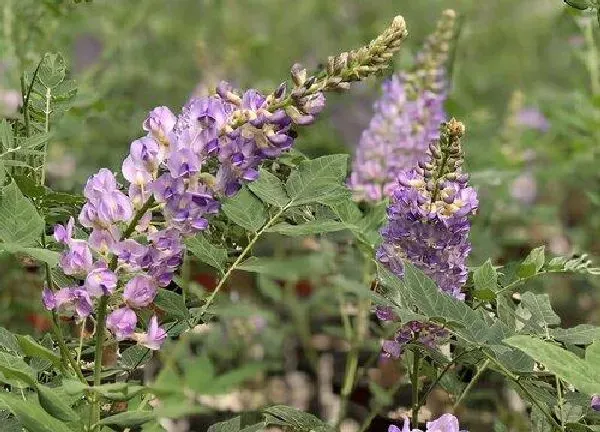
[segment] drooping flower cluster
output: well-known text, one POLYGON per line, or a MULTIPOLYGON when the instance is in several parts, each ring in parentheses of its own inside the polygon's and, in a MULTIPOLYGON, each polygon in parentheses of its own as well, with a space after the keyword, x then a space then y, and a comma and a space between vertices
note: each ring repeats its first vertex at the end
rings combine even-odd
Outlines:
POLYGON ((426 430, 424 431, 417 429, 411 429, 410 422, 406 417, 404 421, 403 428, 401 429, 394 425, 390 425, 387 432, 467 432, 459 430, 459 422, 457 418, 451 414, 444 414, 435 420, 426 423, 426 430))
MULTIPOLYGON (((464 132, 464 126, 454 119, 442 124, 440 139, 431 143, 426 161, 420 162, 416 169, 405 171, 400 174, 388 208, 388 223, 382 230, 383 242, 377 252, 377 259, 399 277, 404 275, 403 261, 410 262, 421 270, 435 282, 441 290, 459 299, 465 299, 461 289, 467 278, 466 261, 471 249, 468 237, 470 226, 469 216, 475 213, 478 203, 476 191, 467 185, 468 176, 461 171, 463 160, 460 140, 464 132)), ((445 333, 433 324, 410 322, 400 329, 394 339, 384 343, 383 348, 388 355, 397 357, 406 343, 416 337, 424 343, 432 345, 445 333)), ((397 319, 389 309, 381 308, 377 313, 380 319, 388 321, 397 319)))
POLYGON ((221 83, 214 95, 192 99, 177 117, 167 107, 156 107, 142 125, 147 134, 131 143, 130 151, 122 165, 122 175, 130 183, 125 194, 113 173, 103 168, 89 179, 84 190, 86 201, 78 218, 81 225, 90 232, 86 240, 75 235, 75 222, 72 217, 66 225, 56 225, 54 234, 56 241, 67 246, 60 259, 61 270, 73 278, 73 285, 56 290, 51 285, 42 292, 45 308, 84 318, 93 313, 98 298, 98 317, 107 314, 106 321, 97 323, 97 330, 105 324, 117 340, 132 339, 152 349, 158 349, 166 337, 166 330, 159 326, 157 316, 151 316, 145 333, 137 333, 138 309, 151 308, 160 287, 169 286, 184 257, 184 238, 207 229, 211 215, 220 212, 219 198, 236 194, 244 184, 257 179, 259 166, 264 160, 276 158, 292 146, 296 135, 291 126, 310 124, 325 106, 324 91, 345 90, 350 84, 385 68, 407 34, 403 17, 396 17, 390 27, 365 47, 329 58, 326 72, 308 77, 302 67, 294 65, 291 71, 294 86, 287 96, 285 82, 267 96, 253 89, 238 94, 228 83, 221 83))
POLYGON ((410 71, 393 75, 382 87, 382 96, 374 105, 374 114, 367 129, 362 133, 353 164, 349 185, 357 199, 370 202, 376 202, 388 197, 395 185, 397 176, 401 171, 414 167, 420 161, 424 159, 428 144, 439 137, 438 125, 445 120, 444 103, 446 99, 447 87, 445 68, 448 57, 449 42, 454 32, 455 11, 449 10, 444 12, 435 32, 428 38, 422 51, 416 56, 414 68, 410 71))

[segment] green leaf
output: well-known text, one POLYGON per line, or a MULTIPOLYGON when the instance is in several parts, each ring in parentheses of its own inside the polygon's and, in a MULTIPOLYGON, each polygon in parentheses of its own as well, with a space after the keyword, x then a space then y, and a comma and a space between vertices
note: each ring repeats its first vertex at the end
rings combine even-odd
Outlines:
POLYGON ((204 234, 200 233, 193 237, 186 239, 186 246, 191 253, 202 262, 212 267, 217 269, 223 273, 227 259, 227 251, 225 248, 211 244, 206 238, 204 234))
POLYGON ((266 422, 260 422, 261 417, 253 413, 243 413, 241 416, 235 417, 226 421, 215 424, 209 427, 207 432, 262 432, 266 426, 266 422))
POLYGON ((294 225, 283 223, 275 225, 266 230, 268 232, 273 232, 289 236, 304 236, 323 233, 339 231, 346 229, 347 227, 344 223, 330 220, 314 220, 301 225, 294 225))
POLYGON ((504 340, 507 344, 518 348, 526 353, 538 362, 543 364, 547 370, 566 381, 585 393, 592 394, 600 393, 600 374, 594 371, 590 364, 572 353, 550 342, 544 341, 528 335, 517 335, 504 340))
POLYGON ((286 206, 290 200, 286 192, 280 179, 270 172, 261 167, 258 179, 248 185, 249 189, 264 202, 282 208, 286 206))
POLYGON ((14 181, 2 188, 2 195, 0 199, 0 240, 7 243, 12 243, 23 246, 31 246, 39 239, 44 227, 44 221, 38 213, 31 201, 24 197, 14 181))
POLYGON ((545 260, 545 246, 540 246, 540 247, 533 249, 530 253, 521 264, 517 272, 518 276, 522 278, 526 278, 534 275, 540 271, 544 264, 545 260))
POLYGON ((551 335, 557 340, 568 344, 579 345, 587 345, 591 343, 595 340, 600 340, 600 328, 589 324, 582 324, 575 327, 566 329, 559 328, 551 329, 551 335))
POLYGON ((46 143, 52 137, 51 133, 42 132, 38 134, 33 135, 24 139, 20 144, 21 149, 34 149, 39 147, 46 143))
POLYGON ((213 380, 210 386, 210 390, 211 394, 223 394, 238 386, 248 380, 255 377, 260 372, 264 371, 266 365, 259 363, 248 363, 239 368, 233 370, 217 377, 213 380))
POLYGON ((47 412, 57 419, 69 422, 76 422, 79 418, 78 414, 71 408, 69 404, 65 402, 64 395, 51 388, 42 385, 38 385, 37 388, 39 403, 47 412))
POLYGON ((0 393, 0 402, 10 410, 20 422, 22 426, 30 432, 74 432, 66 424, 48 414, 42 407, 32 400, 24 401, 19 397, 6 393, 0 393))
POLYGON ((498 274, 496 270, 489 259, 485 263, 476 269, 473 274, 473 278, 475 291, 475 295, 481 298, 482 293, 490 297, 489 300, 496 298, 495 294, 498 289, 498 274))
POLYGON ((267 219, 267 215, 263 203, 245 187, 234 196, 225 200, 222 206, 223 211, 229 219, 238 225, 252 232, 258 231, 265 223, 267 219))
POLYGON ((41 358, 50 361, 54 366, 59 367, 61 366, 61 357, 49 349, 37 343, 31 336, 27 335, 16 335, 19 345, 26 356, 31 357, 41 358))
POLYGON ((184 373, 187 386, 200 394, 209 394, 208 390, 212 384, 215 374, 214 366, 208 356, 204 354, 187 362, 184 373))
POLYGON ((382 295, 401 307, 408 307, 416 310, 431 320, 447 324, 459 338, 474 344, 479 344, 486 341, 489 333, 488 327, 481 314, 471 308, 463 302, 441 291, 434 282, 412 264, 404 262, 405 272, 403 277, 399 278, 380 265, 378 271, 380 280, 388 289, 382 295))
POLYGON ((264 411, 267 416, 267 424, 277 425, 290 427, 294 432, 332 432, 333 428, 311 414, 303 412, 291 407, 279 405, 266 408, 264 411))
POLYGON ((299 165, 298 170, 293 171, 290 175, 286 183, 286 191, 291 200, 291 205, 298 205, 312 203, 316 202, 325 203, 332 200, 336 200, 343 196, 349 196, 349 191, 342 184, 346 176, 347 172, 348 155, 330 155, 303 162, 299 165))
POLYGON ((16 336, 8 330, 0 326, 0 348, 6 351, 13 353, 17 355, 22 355, 23 353, 18 343, 16 336))
POLYGON ((60 253, 46 249, 40 248, 25 247, 15 243, 0 243, 0 251, 4 251, 8 253, 15 254, 24 254, 41 262, 48 263, 52 269, 57 266, 60 257, 60 253))
POLYGON ((189 313, 186 307, 182 296, 174 292, 164 289, 160 289, 157 294, 154 300, 154 305, 165 312, 172 317, 182 319, 186 319, 189 317, 189 313))
POLYGON ((560 318, 552 309, 548 294, 534 294, 530 292, 526 292, 522 294, 521 301, 522 306, 531 313, 531 317, 530 321, 539 326, 545 329, 551 326, 560 324, 560 318))
POLYGON ((119 366, 127 370, 132 371, 142 366, 149 361, 152 357, 152 351, 149 349, 139 345, 132 345, 124 350, 121 354, 119 361, 119 366))
POLYGON ((143 411, 138 410, 134 411, 130 411, 124 412, 102 419, 98 424, 103 425, 114 425, 118 426, 129 427, 141 425, 150 421, 154 419, 155 417, 154 413, 147 411, 143 411))
POLYGON ((585 353, 585 357, 586 361, 592 365, 596 371, 596 375, 600 375, 600 339, 588 346, 585 353))
POLYGON ((40 65, 37 78, 46 88, 53 88, 57 86, 65 79, 66 69, 65 63, 63 57, 58 53, 46 53, 40 65))
POLYGON ((35 371, 22 359, 7 353, 0 352, 0 372, 2 372, 3 377, 0 378, 3 381, 20 388, 25 388, 33 386, 37 383, 35 371), (18 381, 11 381, 15 379, 18 381))

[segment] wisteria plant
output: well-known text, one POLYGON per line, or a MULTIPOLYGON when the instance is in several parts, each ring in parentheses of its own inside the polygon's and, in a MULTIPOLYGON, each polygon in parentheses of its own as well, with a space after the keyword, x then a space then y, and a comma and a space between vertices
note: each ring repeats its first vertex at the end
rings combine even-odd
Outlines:
MULTIPOLYGON (((291 79, 270 92, 239 90, 222 81, 211 95, 191 99, 179 112, 162 105, 151 110, 141 126, 143 136, 133 141, 118 173, 103 167, 88 179, 80 196, 54 191, 45 185, 46 156, 55 124, 71 106, 77 89, 60 54, 46 54, 33 70, 23 73, 19 114, 0 123, 1 154, 0 250, 41 264, 40 301, 50 317, 52 332, 38 340, 0 328, 0 430, 37 432, 167 430, 173 421, 216 411, 215 397, 236 390, 272 367, 253 359, 226 370, 216 365, 202 339, 216 324, 229 325, 235 318, 225 294, 241 273, 257 275, 256 287, 275 305, 288 311, 313 372, 320 373, 322 359, 311 335, 310 311, 316 309, 339 311, 332 331, 346 346, 340 394, 333 411, 321 419, 290 406, 265 403, 207 427, 210 432, 262 431, 271 426, 298 432, 339 431, 350 416, 359 422, 359 431, 365 432, 403 389, 409 392, 410 406, 382 429, 391 432, 458 432, 466 429, 460 415, 483 374, 495 374, 505 380, 528 408, 527 428, 538 431, 600 431, 600 328, 586 324, 563 329, 546 293, 533 292, 530 281, 550 273, 599 274, 585 256, 546 258, 544 246, 534 249, 523 262, 503 268, 488 261, 475 267, 469 263, 471 220, 476 217, 480 202, 465 167, 465 125, 445 113, 452 45, 456 43, 456 12, 447 10, 409 69, 387 75, 369 127, 363 132, 348 175, 348 155, 340 154, 308 159, 293 146, 326 107, 327 93, 348 90, 353 83, 385 72, 407 35, 405 20, 399 16, 369 44, 328 58, 313 74, 297 63, 290 68, 291 79), (393 363, 408 372, 392 382, 375 383, 368 370, 377 361, 393 363), (353 389, 366 382, 374 396, 366 413, 351 410, 353 389), (212 287, 202 287, 190 280, 191 262, 204 264, 216 278, 212 287), (319 284, 323 293, 302 304, 293 291, 304 278, 319 284), (426 410, 427 399, 436 388, 446 392, 451 403, 444 413, 426 410), (303 238, 308 245, 296 254, 286 249, 285 238, 303 238)), ((251 314, 254 332, 265 332, 266 323, 251 314)), ((217 334, 217 346, 227 351, 231 336, 217 334)), ((265 338, 259 344, 264 352, 278 341, 265 338)), ((493 430, 508 430, 498 418, 493 430)))

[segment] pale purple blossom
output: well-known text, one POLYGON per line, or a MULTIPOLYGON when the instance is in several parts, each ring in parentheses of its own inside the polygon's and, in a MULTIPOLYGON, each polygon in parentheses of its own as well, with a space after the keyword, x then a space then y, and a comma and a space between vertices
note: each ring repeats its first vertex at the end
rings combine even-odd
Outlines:
POLYGON ((126 307, 112 311, 108 316, 106 323, 107 327, 115 336, 118 341, 128 339, 134 334, 137 322, 137 317, 134 311, 126 307))
POLYGON ((138 343, 152 350, 159 350, 162 344, 167 336, 167 332, 163 328, 159 326, 158 319, 155 315, 150 318, 148 325, 147 332, 143 334, 138 335, 138 343))
POLYGON ((426 423, 426 427, 425 431, 418 429, 411 429, 411 427, 409 419, 405 417, 404 421, 403 428, 401 429, 394 425, 390 425, 387 432, 467 432, 459 429, 459 422, 457 418, 451 414, 445 413, 436 420, 426 423))
POLYGON ((150 305, 156 296, 157 288, 154 282, 150 277, 143 275, 137 275, 130 280, 126 285, 123 294, 123 299, 130 307, 137 308, 144 307, 150 305))
POLYGON ((600 395, 596 394, 594 396, 593 394, 590 404, 591 408, 595 411, 600 412, 600 395))
POLYGON ((521 126, 527 128, 537 130, 541 132, 547 132, 550 128, 550 124, 548 120, 540 110, 534 107, 525 107, 516 114, 516 123, 521 126))

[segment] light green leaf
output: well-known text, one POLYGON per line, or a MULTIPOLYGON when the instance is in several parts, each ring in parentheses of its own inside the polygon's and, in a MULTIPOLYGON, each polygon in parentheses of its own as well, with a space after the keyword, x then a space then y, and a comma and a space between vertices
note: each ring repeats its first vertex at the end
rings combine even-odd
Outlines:
POLYGON ((155 417, 154 413, 147 411, 143 411, 138 410, 134 411, 129 411, 123 412, 103 419, 97 424, 104 425, 115 425, 119 426, 128 427, 137 426, 148 422, 154 419, 155 417))
POLYGON ((204 354, 188 361, 186 365, 184 373, 186 385, 193 390, 201 394, 206 394, 211 393, 207 390, 212 386, 215 374, 214 366, 208 356, 204 354))
POLYGON ((597 376, 600 376, 600 339, 588 346, 585 353, 585 358, 587 362, 591 364, 596 371, 597 376))
POLYGON ((531 322, 545 329, 551 326, 560 324, 560 318, 552 309, 548 294, 536 294, 529 292, 522 293, 521 302, 522 306, 531 313, 531 322))
POLYGON ((33 149, 37 148, 41 146, 48 141, 49 141, 52 136, 51 133, 42 132, 31 136, 24 139, 20 144, 21 149, 33 149))
POLYGON ((595 340, 600 340, 600 328, 589 324, 582 324, 575 327, 566 329, 559 328, 551 329, 551 335, 557 340, 566 343, 576 345, 587 345, 591 343, 595 340))
POLYGON ((286 192, 280 179, 270 172, 261 167, 259 177, 256 181, 250 183, 248 186, 251 191, 263 201, 269 204, 282 208, 286 206, 290 200, 286 192))
POLYGON ((265 223, 267 219, 267 215, 263 203, 245 187, 234 196, 225 200, 222 206, 223 211, 229 219, 238 225, 252 232, 258 231, 265 223))
POLYGON ((62 395, 54 389, 42 385, 38 385, 37 388, 39 403, 49 414, 58 419, 67 422, 76 422, 79 418, 78 414, 73 410, 67 402, 65 402, 64 393, 62 395))
POLYGON ((189 317, 189 313, 186 307, 182 296, 174 292, 164 289, 160 289, 157 294, 154 300, 154 305, 165 312, 172 317, 182 319, 186 319, 189 317))
POLYGON ((496 270, 489 259, 485 263, 476 269, 473 274, 474 287, 477 295, 477 293, 484 293, 491 296, 491 299, 495 298, 495 294, 498 289, 498 274, 496 270))
POLYGON ((0 371, 4 377, 0 377, 0 381, 5 382, 20 388, 26 388, 36 384, 36 373, 23 359, 4 352, 0 352, 0 371), (16 378, 16 382, 12 380, 16 378))
POLYGON ((25 428, 30 432, 74 432, 66 424, 48 414, 42 407, 32 400, 25 401, 18 397, 8 393, 0 393, 0 402, 4 405, 12 412, 22 425, 25 428))
POLYGON ((545 260, 545 246, 540 246, 540 247, 533 249, 530 253, 521 264, 517 272, 518 276, 522 278, 526 278, 534 275, 540 271, 544 264, 545 260))
POLYGON ((59 367, 61 366, 61 357, 49 349, 37 343, 31 336, 27 335, 16 335, 19 345, 26 356, 31 357, 44 359, 50 361, 54 366, 59 367))
POLYGON ((294 225, 283 223, 275 225, 266 230, 268 232, 273 232, 289 236, 303 236, 339 231, 346 229, 347 227, 344 223, 330 220, 314 220, 301 225, 294 225))
POLYGON ((590 364, 572 353, 550 342, 544 341, 528 335, 517 335, 504 340, 507 344, 518 348, 526 353, 538 362, 543 364, 547 370, 584 392, 590 394, 600 393, 600 374, 594 371, 590 364))
POLYGON ((21 192, 14 181, 13 181, 2 189, 2 195, 0 199, 0 240, 7 243, 12 243, 23 246, 31 246, 39 239, 44 227, 44 221, 37 212, 34 206, 21 192))
POLYGON ((37 78, 46 88, 53 88, 59 85, 65 78, 66 68, 64 60, 61 54, 57 53, 46 53, 41 63, 37 77, 37 78))
POLYGON ((16 336, 8 330, 0 326, 0 348, 11 353, 21 356, 23 354, 21 349, 18 343, 16 336))
POLYGON ((224 248, 210 243, 202 233, 200 233, 186 240, 186 246, 191 253, 202 262, 223 272, 224 270, 227 259, 227 250, 224 248))
POLYGON ((347 173, 347 165, 348 155, 328 155, 312 160, 303 162, 299 165, 298 170, 292 172, 286 183, 286 191, 291 200, 292 205, 299 205, 317 202, 324 203, 334 200, 338 200, 342 196, 349 196, 349 191, 342 185, 347 173))
POLYGON ((261 419, 260 417, 251 413, 243 413, 241 416, 235 417, 226 421, 215 424, 209 427, 207 432, 261 432, 266 428, 266 423, 262 422, 258 423, 261 419))

